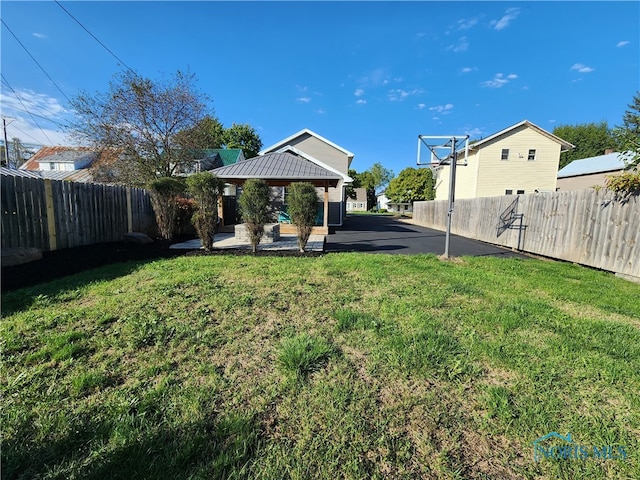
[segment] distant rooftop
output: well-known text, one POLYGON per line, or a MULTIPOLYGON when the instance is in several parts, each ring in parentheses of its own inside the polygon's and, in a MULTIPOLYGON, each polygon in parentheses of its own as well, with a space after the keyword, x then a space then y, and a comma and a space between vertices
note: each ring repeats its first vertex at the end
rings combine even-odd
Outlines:
POLYGON ((584 175, 609 172, 618 171, 625 168, 624 158, 626 154, 617 152, 607 154, 573 161, 558 172, 558 178, 563 178, 584 175))

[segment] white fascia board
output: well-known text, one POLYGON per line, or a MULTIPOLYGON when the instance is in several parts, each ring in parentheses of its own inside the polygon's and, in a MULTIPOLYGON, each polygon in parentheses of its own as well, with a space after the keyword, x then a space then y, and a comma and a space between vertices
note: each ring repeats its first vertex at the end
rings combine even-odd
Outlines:
POLYGON ((308 160, 325 169, 342 177, 343 181, 346 183, 352 183, 353 179, 347 175, 332 167, 324 163, 312 156, 290 145, 287 145, 277 150, 276 149, 276 153, 283 153, 289 151, 294 153, 308 160))
POLYGON ((260 151, 258 155, 262 155, 289 143, 292 140, 304 134, 307 134, 316 138, 338 150, 342 152, 349 157, 349 163, 354 158, 354 154, 340 146, 321 136, 310 130, 306 128, 260 151))
POLYGON ((565 151, 572 148, 575 148, 575 146, 558 137, 547 131, 527 120, 523 120, 523 121, 506 128, 475 143, 469 145, 469 149, 476 149, 482 145, 510 132, 511 131, 525 125, 530 127, 537 131, 543 135, 548 137, 560 144, 562 148, 565 147, 565 151))

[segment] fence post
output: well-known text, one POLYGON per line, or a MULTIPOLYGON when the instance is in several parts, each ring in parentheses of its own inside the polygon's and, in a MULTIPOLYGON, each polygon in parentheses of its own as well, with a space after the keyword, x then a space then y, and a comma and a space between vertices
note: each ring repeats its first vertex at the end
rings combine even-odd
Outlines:
POLYGON ((127 213, 127 232, 130 233, 133 231, 133 222, 132 207, 131 188, 127 186, 126 191, 127 213))
POLYGON ((44 179, 46 211, 48 230, 49 250, 52 251, 57 249, 56 222, 51 179, 44 179))

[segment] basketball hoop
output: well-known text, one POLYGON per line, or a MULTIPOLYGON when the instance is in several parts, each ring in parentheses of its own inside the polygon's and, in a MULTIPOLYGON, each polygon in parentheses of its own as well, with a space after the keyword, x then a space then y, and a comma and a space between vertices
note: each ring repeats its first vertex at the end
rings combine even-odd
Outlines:
POLYGON ((444 257, 449 258, 449 253, 451 222, 452 215, 454 207, 456 169, 458 165, 467 166, 468 153, 469 149, 469 135, 451 136, 440 136, 418 135, 417 166, 424 165, 433 168, 447 165, 451 167, 449 183, 449 206, 447 216, 447 220, 444 257), (430 154, 429 162, 421 163, 421 144, 426 146, 430 154), (464 160, 459 164, 462 155, 464 160))

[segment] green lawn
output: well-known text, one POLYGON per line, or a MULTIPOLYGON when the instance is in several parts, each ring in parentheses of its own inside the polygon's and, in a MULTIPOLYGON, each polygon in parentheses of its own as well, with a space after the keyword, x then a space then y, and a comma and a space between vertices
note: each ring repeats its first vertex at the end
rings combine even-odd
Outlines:
POLYGON ((147 479, 226 478, 298 479, 439 478, 524 478, 640 479, 640 286, 603 273, 568 264, 534 260, 467 258, 444 262, 431 255, 411 256, 333 254, 308 259, 240 256, 183 257, 144 264, 117 264, 33 288, 2 295, 2 478, 143 478, 147 479), (627 458, 533 459, 533 440, 553 431, 570 435, 584 448, 611 446, 627 458))

